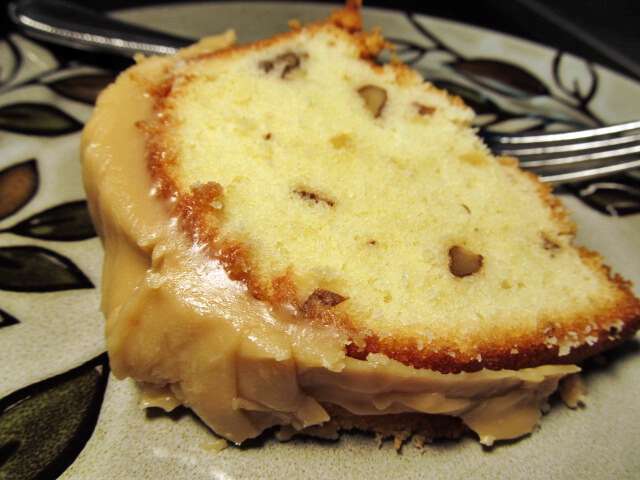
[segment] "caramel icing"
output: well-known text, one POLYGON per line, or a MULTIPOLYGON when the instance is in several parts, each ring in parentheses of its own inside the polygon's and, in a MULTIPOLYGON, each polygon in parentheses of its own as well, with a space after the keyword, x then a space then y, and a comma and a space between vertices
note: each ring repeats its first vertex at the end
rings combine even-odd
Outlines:
POLYGON ((135 124, 152 116, 152 102, 145 90, 145 79, 158 79, 172 59, 150 58, 126 72, 100 96, 97 107, 84 132, 82 151, 84 181, 92 214, 104 245, 105 253, 102 287, 102 308, 106 317, 107 343, 112 369, 117 378, 131 377, 142 385, 146 404, 170 409, 181 403, 189 407, 218 434, 237 443, 256 436, 269 426, 280 425, 300 429, 329 421, 329 417, 322 404, 333 403, 357 415, 415 412, 456 416, 479 435, 481 443, 490 444, 495 440, 515 438, 532 431, 539 419, 540 409, 563 376, 580 371, 575 365, 549 365, 515 371, 507 370, 451 374, 415 369, 381 355, 369 355, 366 361, 345 356, 346 335, 340 331, 310 325, 253 298, 243 283, 230 280, 220 263, 206 255, 202 246, 189 243, 154 192, 146 166, 144 139, 135 124))

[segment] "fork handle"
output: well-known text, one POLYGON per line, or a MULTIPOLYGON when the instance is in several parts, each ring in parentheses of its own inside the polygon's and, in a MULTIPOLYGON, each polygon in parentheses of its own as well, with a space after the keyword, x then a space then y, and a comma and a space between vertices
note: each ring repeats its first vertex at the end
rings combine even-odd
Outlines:
POLYGON ((189 39, 159 32, 116 20, 105 15, 69 2, 58 0, 18 0, 9 4, 8 11, 10 19, 27 34, 35 38, 70 47, 93 51, 115 53, 120 55, 131 56, 136 53, 153 54, 171 54, 194 41, 189 39))

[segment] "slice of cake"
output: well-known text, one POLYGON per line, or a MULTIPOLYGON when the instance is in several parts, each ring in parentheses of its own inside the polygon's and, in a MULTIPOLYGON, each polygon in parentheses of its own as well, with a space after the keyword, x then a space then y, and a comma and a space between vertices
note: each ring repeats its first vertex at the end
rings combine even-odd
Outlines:
POLYGON ((537 424, 541 408, 563 377, 580 371, 576 363, 631 336, 639 326, 640 306, 627 281, 611 275, 597 254, 573 245, 575 228, 559 201, 533 175, 522 172, 512 158, 494 158, 470 126, 474 114, 461 100, 433 87, 407 66, 397 63, 381 66, 373 60, 386 43, 378 33, 363 33, 356 1, 326 21, 245 46, 221 48, 232 40, 228 34, 169 58, 142 59, 103 93, 83 136, 83 168, 89 203, 105 247, 103 300, 111 365, 116 377, 130 377, 141 383, 147 403, 169 408, 184 403, 217 433, 238 444, 275 425, 286 427, 281 435, 302 431, 326 436, 351 427, 396 436, 418 433, 429 438, 457 437, 470 428, 486 444, 527 434, 537 424))

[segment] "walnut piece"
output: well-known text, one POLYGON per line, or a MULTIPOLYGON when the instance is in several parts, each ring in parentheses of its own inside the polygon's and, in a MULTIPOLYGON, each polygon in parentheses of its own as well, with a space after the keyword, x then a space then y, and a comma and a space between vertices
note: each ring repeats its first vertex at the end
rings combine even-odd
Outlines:
POLYGON ((276 57, 276 63, 283 63, 284 67, 281 74, 281 78, 285 78, 289 73, 300 66, 300 58, 294 52, 288 52, 283 54, 276 57))
POLYGON ((449 249, 449 268, 452 274, 457 277, 463 277, 471 275, 479 271, 483 264, 483 256, 472 252, 461 246, 454 246, 449 249))
POLYGON ((376 119, 380 116, 387 101, 387 94, 385 89, 374 85, 366 85, 358 89, 359 95, 363 98, 366 107, 373 115, 376 119))
POLYGON ((431 114, 435 113, 436 109, 435 107, 429 106, 416 102, 414 102, 414 104, 418 110, 418 113, 423 116, 431 115, 431 114))
POLYGON ((319 194, 309 190, 303 189, 297 189, 293 191, 302 198, 308 200, 312 201, 316 203, 320 203, 321 202, 326 204, 331 207, 335 205, 334 201, 328 198, 324 197, 319 194))
POLYGON ((301 62, 300 57, 298 54, 289 51, 279 55, 270 60, 263 60, 258 63, 258 67, 266 73, 270 73, 274 68, 282 66, 282 70, 280 76, 282 79, 286 78, 289 73, 299 67, 301 62))
POLYGON ((265 73, 269 73, 274 67, 274 61, 264 60, 258 63, 258 67, 264 71, 265 73))
POLYGON ((307 316, 314 316, 319 311, 331 308, 347 300, 347 298, 337 293, 327 290, 321 289, 317 289, 307 298, 302 307, 302 312, 307 316))
POLYGON ((548 236, 545 232, 541 232, 540 236, 541 235, 543 243, 543 248, 546 250, 551 251, 555 250, 560 249, 560 245, 555 241, 548 236))

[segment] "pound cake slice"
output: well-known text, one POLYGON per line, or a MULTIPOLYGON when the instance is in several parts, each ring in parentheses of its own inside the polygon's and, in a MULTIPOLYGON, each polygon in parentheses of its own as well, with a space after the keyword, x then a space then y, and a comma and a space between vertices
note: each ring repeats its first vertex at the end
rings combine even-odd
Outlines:
POLYGON ((575 364, 634 335, 640 318, 640 305, 627 281, 611 275, 598 254, 573 245, 575 229, 562 205, 536 177, 520 170, 515 159, 494 157, 470 126, 474 114, 460 99, 435 88, 402 63, 376 64, 375 57, 387 44, 378 32, 362 32, 358 2, 352 2, 329 19, 248 45, 233 47, 230 33, 172 57, 141 59, 102 94, 83 137, 83 167, 90 208, 105 245, 103 296, 109 353, 114 374, 139 381, 148 405, 191 407, 215 432, 238 444, 274 425, 321 435, 353 427, 391 435, 418 432, 430 438, 459 436, 468 427, 485 443, 521 436, 536 427, 542 406, 564 376, 580 371, 575 364))

